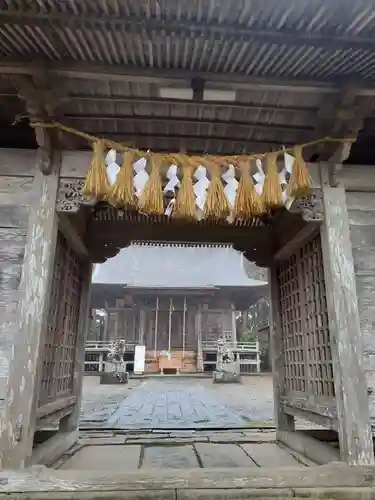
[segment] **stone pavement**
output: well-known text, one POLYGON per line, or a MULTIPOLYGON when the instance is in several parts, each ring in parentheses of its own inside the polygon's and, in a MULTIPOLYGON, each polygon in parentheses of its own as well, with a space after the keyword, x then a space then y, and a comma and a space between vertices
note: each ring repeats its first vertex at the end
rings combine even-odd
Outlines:
POLYGON ((104 426, 135 429, 161 428, 166 427, 174 429, 181 428, 234 428, 247 426, 249 422, 260 425, 272 424, 273 412, 272 381, 270 376, 243 377, 243 384, 227 385, 214 385, 211 379, 175 378, 152 378, 142 381, 130 379, 128 386, 99 386, 97 377, 84 377, 83 404, 81 414, 81 427, 100 427, 104 426))
POLYGON ((191 469, 206 468, 257 467, 273 467, 286 466, 303 468, 316 465, 298 454, 281 446, 275 442, 275 432, 267 431, 260 432, 248 431, 202 431, 198 433, 187 432, 178 434, 172 432, 169 434, 160 432, 153 435, 147 434, 121 434, 111 433, 107 431, 82 433, 78 445, 55 464, 53 468, 80 470, 122 471, 126 472, 141 469, 191 469))
POLYGON ((173 379, 148 379, 135 391, 131 393, 127 399, 123 401, 117 410, 108 420, 106 427, 126 429, 191 429, 214 428, 230 428, 245 427, 248 423, 232 409, 228 407, 212 392, 201 384, 199 380, 173 379))
MULTIPOLYGON (((265 427, 274 425, 273 417, 274 413, 272 379, 270 375, 243 377, 241 384, 213 384, 211 378, 185 378, 169 377, 151 378, 143 380, 130 379, 128 385, 99 385, 99 377, 84 377, 83 400, 80 423, 80 428, 111 428, 135 430, 148 430, 165 428, 178 430, 192 428, 197 430, 210 429, 250 427, 265 427)), ((295 426, 299 429, 320 428, 315 424, 297 418, 295 426)))
POLYGON ((83 395, 80 416, 80 427, 90 426, 99 427, 107 422, 108 418, 115 412, 124 399, 128 397, 134 389, 138 387, 141 382, 137 380, 130 379, 128 385, 100 385, 99 377, 93 376, 85 376, 83 382, 83 395))

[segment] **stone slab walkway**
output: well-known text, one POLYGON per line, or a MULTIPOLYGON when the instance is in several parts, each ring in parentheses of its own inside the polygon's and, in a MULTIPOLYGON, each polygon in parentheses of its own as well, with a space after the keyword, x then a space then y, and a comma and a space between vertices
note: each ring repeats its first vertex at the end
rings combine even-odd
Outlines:
POLYGON ((101 433, 83 434, 78 445, 60 460, 54 467, 59 469, 80 470, 96 470, 117 472, 124 472, 149 469, 183 469, 247 467, 247 468, 288 466, 302 468, 314 465, 299 455, 275 443, 275 433, 270 431, 258 432, 249 431, 243 432, 235 432, 203 431, 196 434, 192 433, 181 436, 159 436, 141 435, 133 436, 124 434, 120 435, 115 432, 111 435, 101 433))
POLYGON ((233 409, 224 404, 217 395, 196 381, 176 380, 161 380, 149 379, 144 382, 124 400, 108 420, 105 427, 127 429, 169 429, 242 428, 247 426, 248 422, 233 409))

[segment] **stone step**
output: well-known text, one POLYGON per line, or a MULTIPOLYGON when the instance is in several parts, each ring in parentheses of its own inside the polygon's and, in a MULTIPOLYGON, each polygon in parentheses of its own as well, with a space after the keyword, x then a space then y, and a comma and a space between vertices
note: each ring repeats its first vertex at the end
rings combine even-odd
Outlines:
POLYGON ((342 462, 319 467, 289 467, 277 468, 243 467, 181 469, 159 468, 123 472, 104 470, 52 470, 38 466, 20 471, 0 471, 0 500, 86 500, 90 499, 111 500, 235 500, 255 499, 262 500, 273 498, 284 500, 293 498, 302 500, 308 498, 334 500, 368 500, 375 497, 375 466, 350 467, 342 462))

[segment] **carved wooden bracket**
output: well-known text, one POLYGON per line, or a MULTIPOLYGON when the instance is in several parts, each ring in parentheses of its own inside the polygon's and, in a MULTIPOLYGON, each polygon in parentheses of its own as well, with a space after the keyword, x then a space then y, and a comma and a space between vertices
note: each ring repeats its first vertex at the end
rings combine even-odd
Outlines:
POLYGON ((62 178, 60 181, 58 196, 56 204, 56 211, 60 212, 77 213, 81 206, 92 206, 96 204, 95 200, 90 200, 86 198, 82 195, 82 191, 84 183, 84 179, 66 179, 62 178))
POLYGON ((290 210, 291 213, 299 213, 304 221, 308 222, 315 221, 324 221, 324 212, 322 194, 322 189, 313 189, 310 195, 304 198, 299 199, 294 202, 291 207, 290 210))

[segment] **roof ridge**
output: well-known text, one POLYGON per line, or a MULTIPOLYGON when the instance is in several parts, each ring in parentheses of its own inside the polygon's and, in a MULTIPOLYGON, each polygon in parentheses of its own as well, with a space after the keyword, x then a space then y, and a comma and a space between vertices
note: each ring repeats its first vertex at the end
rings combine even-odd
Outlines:
POLYGON ((162 242, 142 240, 133 240, 130 246, 135 246, 135 245, 139 246, 160 247, 180 247, 184 248, 193 247, 216 248, 232 248, 233 246, 227 243, 208 243, 174 242, 162 242))

